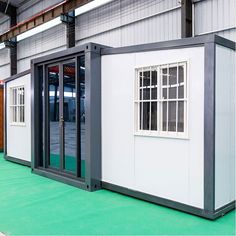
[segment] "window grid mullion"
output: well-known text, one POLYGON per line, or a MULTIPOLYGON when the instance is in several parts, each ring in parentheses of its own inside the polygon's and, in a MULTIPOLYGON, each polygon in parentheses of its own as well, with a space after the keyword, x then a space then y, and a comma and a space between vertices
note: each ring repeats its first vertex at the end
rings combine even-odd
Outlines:
MULTIPOLYGON (((167 101, 167 109, 166 113, 167 111, 166 120, 166 128, 167 134, 169 129, 168 130, 169 121, 168 123, 169 109, 169 101, 167 101)), ((167 86, 169 86, 169 63, 167 66, 167 77, 166 75, 167 82, 167 86)), ((167 99, 169 99, 169 90, 167 87, 167 99)))
MULTIPOLYGON (((177 97, 176 104, 176 133, 178 133, 178 127, 177 129, 178 125, 178 104, 179 106, 178 97, 178 88, 179 88, 177 85, 176 91, 177 89, 176 94, 176 99, 177 97)), ((177 62, 177 79, 176 77, 177 81, 176 80, 177 84, 178 86, 179 78, 179 65, 177 62)))
POLYGON ((149 110, 150 108, 149 113, 149 130, 151 130, 151 118, 152 114, 151 105, 152 96, 151 91, 152 79, 151 66, 150 68, 150 79, 149 83, 150 81, 150 86, 149 91, 150 89, 149 105, 149 110))
MULTIPOLYGON (((143 102, 142 100, 141 107, 141 130, 143 130, 143 102)), ((142 82, 142 91, 141 89, 142 93, 141 91, 142 95, 142 98, 141 98, 143 101, 143 67, 142 70, 142 74, 141 78, 142 82)))

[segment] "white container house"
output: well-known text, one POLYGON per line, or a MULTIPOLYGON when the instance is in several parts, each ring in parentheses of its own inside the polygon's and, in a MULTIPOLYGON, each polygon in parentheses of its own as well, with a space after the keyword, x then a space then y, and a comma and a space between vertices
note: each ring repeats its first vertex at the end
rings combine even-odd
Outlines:
POLYGON ((235 42, 214 35, 118 48, 111 48, 91 43, 32 60, 31 77, 26 75, 29 71, 7 80, 5 85, 7 96, 5 125, 7 131, 5 135, 6 143, 5 158, 28 164, 31 159, 32 172, 91 191, 104 188, 208 218, 214 219, 233 209, 235 205, 235 109, 236 51, 235 42), (21 102, 22 86, 24 86, 24 121, 21 125, 22 113, 21 102), (19 98, 15 104, 14 99, 15 92, 19 98), (31 91, 29 86, 31 80, 31 91))

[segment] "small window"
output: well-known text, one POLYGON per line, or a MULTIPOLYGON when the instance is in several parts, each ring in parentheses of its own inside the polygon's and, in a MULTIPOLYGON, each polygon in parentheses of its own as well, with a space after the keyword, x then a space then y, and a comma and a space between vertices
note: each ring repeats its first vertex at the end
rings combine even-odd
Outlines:
POLYGON ((135 120, 136 122, 136 134, 148 134, 161 136, 162 135, 175 136, 187 136, 187 88, 186 67, 186 63, 181 63, 163 65, 147 67, 137 69, 135 106, 136 114, 135 120))
POLYGON ((10 120, 12 124, 24 124, 25 122, 25 91, 24 86, 20 86, 18 87, 14 87, 10 89, 10 120))

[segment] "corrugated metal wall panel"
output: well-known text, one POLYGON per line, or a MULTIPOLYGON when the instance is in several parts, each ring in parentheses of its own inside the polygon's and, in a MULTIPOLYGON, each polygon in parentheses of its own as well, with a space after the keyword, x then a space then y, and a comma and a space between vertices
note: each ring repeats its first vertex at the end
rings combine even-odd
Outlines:
POLYGON ((194 12, 195 20, 194 18, 195 23, 194 25, 195 31, 195 35, 199 35, 214 32, 233 40, 236 40, 236 31, 235 33, 236 25, 236 0, 205 0, 203 1, 195 2, 194 6, 195 10, 194 12))
POLYGON ((104 44, 111 46, 123 46, 154 42, 180 38, 181 30, 181 14, 179 0, 149 0, 145 1, 137 0, 120 0, 118 1, 114 1, 104 6, 77 17, 76 22, 76 39, 78 45, 91 41, 104 44))
POLYGON ((36 4, 33 0, 31 5, 30 2, 27 2, 20 7, 17 11, 18 15, 18 22, 24 21, 25 20, 36 14, 41 11, 47 8, 63 1, 64 0, 39 0, 41 1, 36 1, 36 4))
POLYGON ((4 33, 5 32, 9 29, 10 25, 10 21, 8 17, 2 17, 0 20, 0 34, 4 33))
POLYGON ((31 59, 40 56, 50 54, 55 51, 62 50, 66 48, 66 38, 65 27, 64 23, 54 27, 48 30, 41 33, 35 35, 29 38, 23 40, 18 43, 18 73, 24 70, 22 68, 26 69, 25 70, 30 68, 30 63, 29 63, 31 59), (22 60, 27 61, 27 63, 21 63, 22 60))
POLYGON ((10 77, 10 64, 7 64, 3 66, 0 66, 0 80, 6 79, 6 78, 10 77))
POLYGON ((22 72, 26 70, 30 69, 30 65, 31 59, 33 59, 43 56, 51 54, 57 52, 61 51, 66 49, 66 46, 60 46, 62 47, 55 48, 51 50, 47 51, 43 52, 45 53, 40 53, 36 55, 31 56, 26 58, 24 58, 20 60, 18 60, 18 65, 16 66, 18 66, 17 70, 18 68, 18 73, 22 72))

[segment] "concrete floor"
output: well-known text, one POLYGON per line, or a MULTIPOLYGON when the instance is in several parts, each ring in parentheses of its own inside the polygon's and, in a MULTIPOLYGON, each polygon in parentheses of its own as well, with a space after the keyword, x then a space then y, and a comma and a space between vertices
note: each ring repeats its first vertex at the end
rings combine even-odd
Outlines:
POLYGON ((74 187, 39 176, 31 173, 30 168, 15 164, 4 160, 2 154, 0 154, 0 231, 7 235, 235 235, 235 210, 214 221, 210 221, 202 218, 150 203, 105 190, 101 190, 96 192, 87 192, 74 187))

